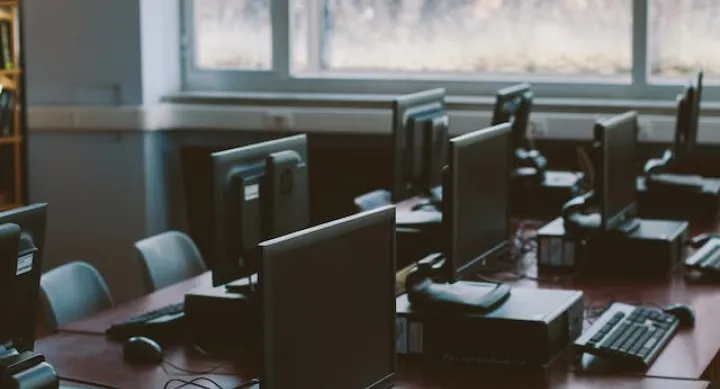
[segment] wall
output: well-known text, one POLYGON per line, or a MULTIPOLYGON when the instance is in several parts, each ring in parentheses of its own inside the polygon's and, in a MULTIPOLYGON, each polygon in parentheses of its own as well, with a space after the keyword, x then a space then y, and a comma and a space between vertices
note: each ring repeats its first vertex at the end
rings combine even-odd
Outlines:
POLYGON ((46 124, 53 124, 55 117, 40 125, 33 125, 33 107, 56 107, 61 111, 71 107, 109 107, 123 110, 159 102, 161 96, 179 90, 178 0, 65 0, 61 1, 23 0, 24 18, 27 98, 30 109, 29 162, 30 201, 47 201, 50 205, 47 236, 46 270, 72 260, 85 260, 96 266, 105 276, 116 300, 123 301, 140 293, 139 269, 132 246, 133 241, 170 228, 171 221, 166 210, 167 197, 165 164, 167 144, 161 132, 144 132, 134 123, 116 125, 112 132, 105 128, 76 130, 77 118, 66 115, 67 127, 48 130, 46 124))

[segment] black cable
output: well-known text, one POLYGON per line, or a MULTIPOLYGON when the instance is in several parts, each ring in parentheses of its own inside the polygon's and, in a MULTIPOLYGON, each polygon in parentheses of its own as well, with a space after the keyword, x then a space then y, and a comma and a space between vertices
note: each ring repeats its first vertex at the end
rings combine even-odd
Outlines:
POLYGON ((163 387, 163 389, 168 389, 172 383, 181 383, 173 389, 179 389, 187 386, 191 386, 198 387, 204 389, 213 389, 207 386, 198 384, 197 382, 202 381, 208 381, 212 383, 219 389, 225 389, 216 382, 208 378, 204 377, 199 377, 189 381, 181 379, 174 378, 167 381, 163 387))
POLYGON ((80 384, 98 387, 106 389, 121 389, 121 388, 104 384, 99 383, 80 379, 58 376, 58 380, 63 381, 67 381, 80 384))
MULTIPOLYGON (((204 389, 211 389, 213 388, 200 384, 197 382, 204 381, 210 382, 215 388, 220 389, 225 389, 219 384, 215 381, 207 377, 199 377, 192 380, 186 380, 174 378, 167 381, 162 389, 168 389, 172 383, 180 383, 180 385, 174 387, 173 389, 178 389, 183 388, 187 386, 191 386, 198 387, 204 389)), ((245 389, 257 384, 261 381, 256 378, 251 379, 251 380, 241 384, 233 389, 245 389)))

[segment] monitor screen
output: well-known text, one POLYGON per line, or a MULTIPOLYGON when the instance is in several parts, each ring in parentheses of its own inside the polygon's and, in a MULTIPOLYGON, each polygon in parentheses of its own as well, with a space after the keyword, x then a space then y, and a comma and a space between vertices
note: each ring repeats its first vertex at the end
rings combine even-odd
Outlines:
POLYGON ((600 149, 600 173, 596 180, 599 185, 595 194, 599 196, 603 230, 613 230, 634 216, 636 206, 637 156, 637 148, 638 128, 636 112, 629 112, 604 120, 598 121, 595 126, 595 139, 600 149))
POLYGON ((247 262, 245 257, 263 240, 305 228, 309 225, 309 208, 307 154, 307 141, 305 135, 298 135, 219 152, 212 154, 213 167, 214 215, 213 229, 214 245, 213 257, 210 263, 215 287, 252 274, 257 271, 257 264, 247 262))
POLYGON ((434 89, 398 97, 392 102, 393 120, 393 146, 394 160, 392 198, 393 202, 398 202, 418 193, 416 191, 430 188, 413 188, 412 175, 416 158, 420 159, 422 155, 416 155, 418 148, 413 146, 417 145, 413 136, 416 132, 411 134, 412 129, 408 122, 411 116, 417 116, 434 112, 445 113, 445 97, 446 93, 444 89, 434 89))
POLYGON ((260 244, 258 250, 261 265, 259 279, 263 300, 264 355, 262 387, 266 389, 281 389, 297 387, 320 389, 373 389, 388 388, 394 377, 395 367, 395 212, 393 205, 320 225, 260 244))
POLYGON ((40 277, 42 273, 43 253, 45 238, 47 204, 40 203, 27 206, 0 213, 0 225, 13 224, 19 226, 21 231, 19 241, 15 243, 17 250, 11 257, 0 258, 0 306, 2 310, 0 316, 13 319, 0 321, 0 345, 10 341, 19 352, 30 351, 34 349, 36 315, 39 298, 40 277))
POLYGON ((450 142, 450 158, 443 185, 443 223, 449 244, 445 268, 449 282, 454 282, 466 270, 490 256, 498 253, 507 248, 509 237, 509 201, 511 153, 510 124, 505 123, 453 138, 450 142))

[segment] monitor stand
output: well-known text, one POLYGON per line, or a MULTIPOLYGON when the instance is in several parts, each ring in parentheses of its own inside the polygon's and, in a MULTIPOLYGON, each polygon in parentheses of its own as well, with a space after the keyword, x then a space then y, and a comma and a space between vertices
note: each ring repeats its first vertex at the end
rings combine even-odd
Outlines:
POLYGON ((432 254, 419 262, 406 278, 406 283, 408 298, 414 308, 427 309, 441 311, 453 311, 479 313, 486 313, 492 311, 501 305, 510 297, 511 287, 505 284, 498 284, 488 293, 487 284, 462 281, 457 281, 453 283, 438 283, 433 280, 433 274, 438 272, 445 264, 445 258, 440 254, 432 254))
POLYGON ((55 370, 51 365, 47 363, 42 355, 29 351, 20 353, 13 348, 7 348, 0 345, 0 384, 5 383, 9 383, 14 387, 28 389, 54 389, 59 387, 59 379, 55 370))

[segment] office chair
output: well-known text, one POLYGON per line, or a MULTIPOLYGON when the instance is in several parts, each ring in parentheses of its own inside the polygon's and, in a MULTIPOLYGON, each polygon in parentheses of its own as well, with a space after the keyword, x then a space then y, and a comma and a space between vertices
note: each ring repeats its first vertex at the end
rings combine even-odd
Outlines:
POLYGON ((85 262, 75 261, 58 267, 42 275, 40 282, 40 303, 45 319, 45 328, 48 333, 54 331, 57 327, 101 311, 109 309, 114 307, 114 302, 107 286, 101 274, 91 265, 85 262))
POLYGON ((391 195, 390 191, 379 189, 359 196, 354 199, 354 203, 356 207, 357 212, 364 212, 387 205, 392 204, 391 195))
POLYGON ((193 277, 203 273, 207 269, 201 254, 192 239, 184 233, 179 231, 169 231, 137 241, 134 245, 145 270, 143 274, 143 290, 148 293, 193 277))

